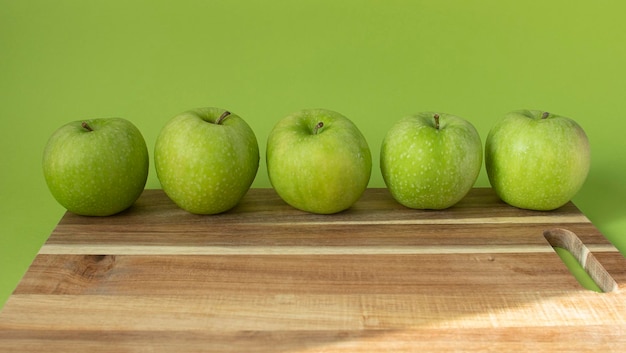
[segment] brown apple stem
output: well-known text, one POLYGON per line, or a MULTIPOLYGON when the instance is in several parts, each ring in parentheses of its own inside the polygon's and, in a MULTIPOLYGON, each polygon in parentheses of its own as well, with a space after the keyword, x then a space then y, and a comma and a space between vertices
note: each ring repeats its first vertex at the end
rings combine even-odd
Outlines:
POLYGON ((541 119, 545 119, 549 116, 549 112, 543 112, 541 119))
POLYGON ((231 114, 229 111, 225 111, 225 112, 221 114, 219 118, 217 119, 216 124, 219 125, 231 114))
POLYGON ((438 114, 434 114, 435 127, 438 131, 440 127, 440 123, 439 120, 440 116, 438 114))
POLYGON ((318 122, 314 128, 314 134, 317 134, 320 128, 321 129, 324 125, 324 123, 322 122, 318 122))
POLYGON ((94 130, 89 126, 87 122, 83 121, 81 125, 84 129, 90 132, 94 130))

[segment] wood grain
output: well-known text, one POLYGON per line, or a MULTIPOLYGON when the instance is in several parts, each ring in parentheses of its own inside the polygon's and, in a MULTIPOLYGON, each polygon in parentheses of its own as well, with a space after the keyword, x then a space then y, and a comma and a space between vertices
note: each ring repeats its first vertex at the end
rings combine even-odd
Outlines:
POLYGON ((572 203, 552 212, 520 210, 500 202, 491 189, 475 189, 455 207, 441 211, 408 210, 393 201, 386 189, 369 189, 354 207, 337 215, 313 215, 290 208, 270 189, 252 189, 237 208, 217 216, 195 216, 177 208, 160 190, 146 190, 133 208, 113 217, 95 218, 65 214, 43 247, 0 314, 0 348, 13 352, 121 351, 154 352, 268 352, 465 351, 622 351, 626 340, 626 298, 620 288, 626 286, 626 260, 572 203), (582 288, 554 252, 553 246, 569 248, 607 293, 598 293, 582 288))

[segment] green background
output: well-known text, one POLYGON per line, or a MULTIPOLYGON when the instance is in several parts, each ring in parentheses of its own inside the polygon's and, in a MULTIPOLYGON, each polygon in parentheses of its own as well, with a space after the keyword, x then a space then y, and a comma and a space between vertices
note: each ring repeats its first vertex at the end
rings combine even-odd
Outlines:
MULTIPOLYGON (((434 110, 458 115, 472 121, 484 141, 491 126, 508 111, 523 108, 546 110, 576 119, 588 133, 592 148, 592 167, 586 183, 574 201, 592 221, 624 253, 626 249, 626 164, 624 159, 626 116, 626 40, 625 1, 488 0, 378 1, 192 1, 118 0, 84 1, 0 0, 0 234, 0 306, 4 303, 64 212, 49 194, 41 172, 42 151, 49 135, 64 123, 90 117, 122 117, 133 121, 145 136, 151 155, 157 133, 170 117, 194 107, 215 106, 231 110, 246 119, 256 133, 264 157, 266 139, 274 123, 291 112, 304 108, 328 108, 344 114, 359 126, 371 146, 374 164, 370 187, 384 186, 378 165, 379 147, 386 131, 399 118, 419 111, 434 110)), ((253 187, 269 187, 264 158, 253 187)), ((147 188, 159 188, 152 161, 147 188)), ((489 186, 483 167, 476 186, 489 186)))

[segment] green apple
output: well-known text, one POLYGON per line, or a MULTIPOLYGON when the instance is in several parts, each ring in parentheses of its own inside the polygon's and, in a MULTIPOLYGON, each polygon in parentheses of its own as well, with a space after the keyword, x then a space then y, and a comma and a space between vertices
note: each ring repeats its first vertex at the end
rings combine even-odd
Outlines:
POLYGON ((180 114, 172 118, 162 129, 156 140, 154 157, 157 176, 164 191, 170 199, 182 209, 195 214, 216 214, 224 212, 236 206, 248 191, 256 176, 259 165, 259 149, 256 137, 250 126, 239 116, 219 108, 208 107, 194 109, 180 114))
POLYGON ((587 176, 590 165, 590 149, 588 139, 582 128, 573 119, 538 110, 518 110, 508 114, 492 128, 486 140, 485 161, 488 178, 497 195, 508 204, 520 208, 545 211, 559 208, 568 202, 581 188, 587 176))
POLYGON ((479 134, 471 123, 464 119, 450 114, 439 114, 431 112, 422 112, 401 119, 392 126, 384 138, 381 146, 380 165, 384 181, 395 200, 406 207, 417 209, 444 209, 452 206, 462 199, 474 185, 482 166, 482 144, 479 134))
POLYGON ((371 153, 365 138, 354 123, 344 116, 336 112, 324 109, 305 109, 291 114, 278 122, 270 133, 267 143, 266 160, 270 182, 280 197, 288 204, 298 209, 312 213, 323 214, 333 214, 347 209, 359 199, 367 187, 371 173, 371 153))
POLYGON ((87 216, 106 216, 118 213, 130 207, 142 193, 148 176, 149 158, 146 143, 140 131, 130 121, 120 118, 98 118, 71 122, 61 127, 52 134, 48 141, 43 154, 43 171, 46 182, 53 197, 70 212, 87 216))

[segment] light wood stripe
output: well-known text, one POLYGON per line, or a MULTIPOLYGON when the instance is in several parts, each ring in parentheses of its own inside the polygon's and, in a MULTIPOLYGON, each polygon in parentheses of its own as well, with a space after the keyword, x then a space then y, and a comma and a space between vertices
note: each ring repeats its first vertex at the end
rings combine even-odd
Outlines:
MULTIPOLYGON (((145 245, 75 244, 46 244, 40 250, 39 254, 53 255, 98 254, 121 255, 395 255, 444 254, 501 253, 543 253, 552 252, 553 248, 547 242, 545 246, 537 245, 489 245, 473 246, 469 245, 457 246, 331 246, 324 247, 320 246, 179 246, 145 245)), ((616 252, 615 248, 610 245, 599 244, 587 246, 591 252, 616 252)))
MULTIPOLYGON (((329 218, 328 220, 312 222, 303 221, 293 222, 275 222, 275 224, 286 225, 290 224, 303 226, 328 225, 343 225, 347 226, 364 225, 437 225, 442 224, 461 225, 466 224, 470 225, 477 224, 541 224, 560 223, 569 224, 590 222, 586 216, 582 215, 559 215, 558 217, 552 216, 534 216, 512 217, 494 217, 460 218, 430 219, 386 220, 374 220, 370 221, 362 220, 353 221, 339 220, 335 221, 329 218)), ((267 223, 259 223, 264 225, 267 223)))

